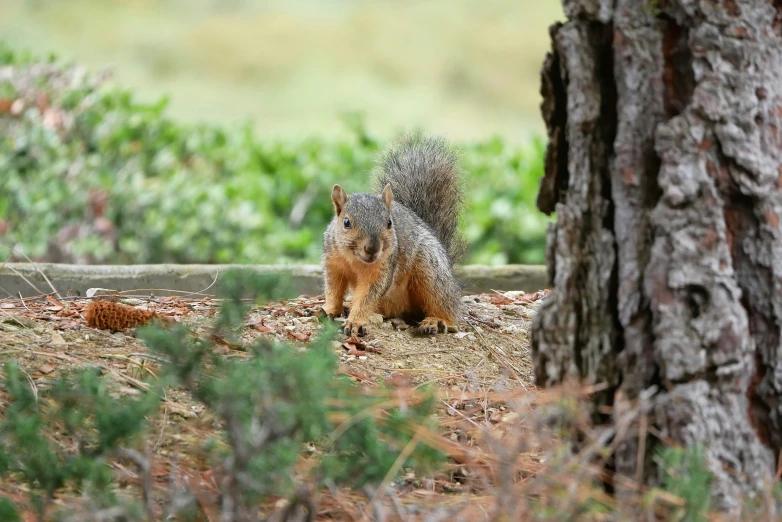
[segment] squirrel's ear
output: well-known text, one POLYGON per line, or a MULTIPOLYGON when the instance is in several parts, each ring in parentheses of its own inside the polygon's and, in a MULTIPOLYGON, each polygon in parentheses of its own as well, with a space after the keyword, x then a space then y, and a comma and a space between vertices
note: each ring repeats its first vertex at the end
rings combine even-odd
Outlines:
POLYGON ((393 196, 392 189, 390 184, 387 184, 384 188, 382 192, 382 196, 389 210, 391 209, 392 202, 393 200, 393 196))
POLYGON ((345 191, 339 184, 335 184, 332 191, 332 199, 334 206, 336 216, 341 213, 344 207, 347 197, 347 195, 345 191))

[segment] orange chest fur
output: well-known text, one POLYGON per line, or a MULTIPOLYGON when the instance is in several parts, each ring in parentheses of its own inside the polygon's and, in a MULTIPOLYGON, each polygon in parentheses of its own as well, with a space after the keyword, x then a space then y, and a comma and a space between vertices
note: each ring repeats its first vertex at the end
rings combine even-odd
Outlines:
MULTIPOLYGON (((382 263, 366 264, 356 259, 348 259, 338 255, 326 260, 326 269, 336 276, 346 280, 348 288, 353 294, 366 292, 373 284, 382 280, 385 271, 392 268, 382 263)), ((386 293, 381 297, 376 312, 386 317, 394 317, 411 310, 413 300, 410 287, 410 274, 397 269, 392 284, 386 293)), ((397 266, 404 266, 400 259, 397 266)))

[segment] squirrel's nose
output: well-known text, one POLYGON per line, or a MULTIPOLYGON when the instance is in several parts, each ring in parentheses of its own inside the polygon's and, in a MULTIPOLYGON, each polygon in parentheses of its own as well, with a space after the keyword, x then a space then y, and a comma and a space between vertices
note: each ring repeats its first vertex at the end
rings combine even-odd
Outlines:
POLYGON ((379 245, 375 243, 370 243, 372 244, 366 245, 364 246, 364 250, 367 255, 371 256, 376 255, 379 249, 379 245))

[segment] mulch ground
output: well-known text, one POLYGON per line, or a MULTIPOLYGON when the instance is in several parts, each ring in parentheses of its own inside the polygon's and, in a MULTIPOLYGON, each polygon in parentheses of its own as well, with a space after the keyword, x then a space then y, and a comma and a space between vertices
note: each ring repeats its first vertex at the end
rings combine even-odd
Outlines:
MULTIPOLYGON (((373 505, 373 510, 386 509, 388 516, 402 516, 402 520, 416 520, 437 510, 469 520, 487 519, 492 513, 503 485, 496 478, 502 467, 501 447, 521 430, 524 415, 540 398, 532 383, 528 335, 533 313, 547 290, 535 293, 499 292, 464 297, 466 312, 458 333, 423 336, 401 321, 374 318, 367 335, 357 340, 340 335, 333 348, 340 361, 340 370, 365 387, 387 381, 397 386, 415 388, 425 384, 435 384, 438 393, 441 446, 451 457, 449 470, 434 477, 403 476, 393 484, 392 493, 373 505)), ((91 299, 43 295, 36 298, 0 300, 0 367, 10 360, 17 361, 29 379, 29 385, 40 395, 63 371, 90 366, 99 368, 110 381, 112 393, 134 395, 156 376, 158 363, 132 331, 114 332, 89 327, 84 315, 91 299)), ((178 390, 169 390, 160 412, 152 420, 147 445, 152 456, 152 477, 158 491, 167 491, 175 481, 185 482, 207 500, 217 493, 210 466, 198 457, 196 447, 217 428, 215 419, 187 394, 178 390)), ((323 302, 322 297, 304 297, 274 302, 253 309, 242 332, 243 344, 263 336, 289 342, 292 349, 304 350, 322 325, 313 314, 323 302)), ((125 293, 118 297, 123 303, 187 325, 197 332, 207 332, 220 304, 210 296, 160 298, 125 293)), ((377 517, 379 513, 367 513, 368 493, 345 490, 319 492, 317 520, 357 520, 377 517)), ((513 481, 536 474, 542 466, 539 449, 529 448, 515 454, 513 481)), ((118 460, 114 464, 119 487, 132 496, 139 479, 133 464, 118 460)), ((22 506, 26 501, 24 487, 9 480, 0 481, 0 491, 22 506)), ((248 353, 227 343, 215 347, 224 357, 245 358, 248 353)), ((63 491, 56 503, 62 507, 74 506, 80 498, 63 491)), ((214 506, 205 499, 202 508, 206 520, 218 520, 214 506)), ((283 500, 270 498, 270 507, 279 507, 283 500)))

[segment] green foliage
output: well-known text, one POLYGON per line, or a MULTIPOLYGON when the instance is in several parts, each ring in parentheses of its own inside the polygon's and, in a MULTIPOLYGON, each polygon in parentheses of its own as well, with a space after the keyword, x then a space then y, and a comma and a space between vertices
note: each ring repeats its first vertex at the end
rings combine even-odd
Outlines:
MULTIPOLYGON (((424 400, 406 405, 406 409, 397 408, 387 409, 378 420, 368 413, 377 410, 381 396, 360 394, 355 387, 348 386, 345 378, 335 383, 335 397, 344 409, 343 414, 350 415, 346 422, 349 427, 334 442, 335 453, 326 454, 322 460, 321 476, 329 480, 337 480, 356 487, 369 483, 376 484, 382 480, 391 468, 402 450, 412 440, 414 428, 418 426, 436 433, 436 423, 432 415, 435 411, 434 394, 427 394, 424 400)), ((408 468, 414 467, 425 473, 432 470, 443 461, 444 456, 437 451, 425 445, 419 445, 402 465, 408 468)))
POLYGON ((676 447, 663 447, 657 450, 657 460, 663 474, 663 489, 683 499, 687 503, 680 519, 684 522, 696 522, 707 520, 706 515, 709 509, 712 476, 706 465, 706 459, 704 450, 700 445, 686 448, 676 447))
MULTIPOLYGON (((317 480, 356 485, 380 482, 390 470, 402 449, 410 440, 416 426, 432 426, 427 419, 435 410, 434 395, 429 393, 422 401, 406 405, 405 409, 389 407, 388 393, 370 394, 353 385, 346 377, 335 375, 337 362, 331 347, 336 331, 333 325, 326 323, 322 332, 303 353, 298 353, 289 346, 261 338, 247 348, 250 354, 249 359, 239 361, 213 355, 210 344, 189 334, 185 328, 176 325, 168 330, 153 326, 139 332, 148 346, 169 360, 164 372, 218 414, 224 423, 228 452, 222 456, 224 464, 241 483, 244 495, 292 495, 295 485, 292 469, 298 458, 301 445, 308 441, 326 440, 330 442, 314 476, 317 480), (333 441, 329 436, 334 428, 332 418, 350 420, 333 441)), ((225 337, 243 323, 246 306, 240 298, 248 293, 266 298, 284 293, 285 283, 278 278, 261 277, 248 270, 225 274, 220 292, 225 298, 220 319, 215 322, 215 334, 225 337)), ((438 452, 422 446, 412 453, 406 464, 432 467, 444 457, 438 452)))
POLYGON ((13 503, 9 499, 5 498, 0 498, 0 520, 8 522, 13 522, 22 521, 13 503))
MULTIPOLYGON (((224 519, 240 520, 272 494, 299 499, 298 485, 305 480, 317 486, 325 484, 377 485, 395 468, 395 462, 419 429, 434 430, 432 415, 435 411, 434 395, 428 392, 403 402, 386 389, 368 390, 355 386, 349 379, 336 373, 338 361, 331 346, 337 329, 329 322, 306 349, 261 338, 246 346, 247 359, 224 357, 216 353, 213 339, 234 337, 237 342, 249 308, 248 294, 263 301, 286 293, 288 278, 261 276, 249 269, 225 273, 218 292, 225 300, 210 333, 201 337, 180 324, 146 326, 137 333, 163 363, 156 382, 136 397, 114 396, 98 372, 89 368, 58 379, 39 397, 15 364, 7 364, 0 388, 7 390, 9 401, 0 412, 0 478, 11 476, 27 485, 34 506, 42 517, 55 494, 66 487, 85 492, 96 508, 118 505, 109 458, 122 457, 133 459, 141 471, 143 454, 133 448, 142 445, 141 435, 145 435, 145 419, 156 412, 165 388, 178 387, 187 391, 220 421, 214 438, 204 442, 203 452, 217 462, 224 519), (304 444, 312 441, 321 448, 307 476, 295 472, 304 444)), ((405 467, 429 471, 444 461, 443 454, 421 443, 406 453, 405 467)), ((0 514, 13 521, 14 505, 0 502, 0 514)), ((127 519, 134 519, 130 512, 135 506, 125 506, 127 519)), ((179 506, 180 514, 194 506, 179 506)), ((145 490, 141 498, 151 498, 145 490)))
POLYGON ((471 249, 470 262, 487 264, 524 263, 539 263, 543 261, 545 250, 545 237, 548 220, 537 209, 535 202, 537 196, 539 179, 543 174, 544 164, 545 142, 536 139, 526 148, 512 147, 497 137, 482 143, 464 146, 463 162, 467 175, 469 208, 462 218, 462 227, 471 249))
POLYGON ((66 375, 56 381, 45 403, 41 403, 16 365, 12 363, 5 367, 5 383, 10 400, 0 420, 0 475, 13 474, 25 482, 32 493, 32 501, 41 516, 55 492, 69 484, 78 491, 84 487, 99 504, 116 502, 111 490, 112 474, 106 458, 115 454, 115 450, 143 432, 145 416, 155 410, 159 395, 155 391, 144 392, 140 398, 115 399, 107 391, 104 383, 95 370, 84 370, 74 375, 66 375), (56 443, 50 435, 53 429, 59 431, 62 443, 56 443))
MULTIPOLYGON (((258 141, 249 126, 229 130, 207 125, 181 125, 166 117, 166 99, 153 103, 140 103, 132 94, 78 68, 17 52, 0 43, 0 64, 14 67, 9 81, 0 86, 0 100, 21 101, 20 112, 0 113, 0 230, 8 228, 2 239, 33 258, 71 262, 134 263, 259 263, 318 262, 320 256, 321 235, 332 215, 330 188, 338 181, 349 191, 369 190, 369 174, 378 149, 384 145, 370 135, 359 115, 349 114, 345 122, 354 137, 342 141, 307 138, 297 143, 258 141)), ((495 138, 482 143, 462 145, 469 205, 461 224, 470 244, 469 262, 500 264, 507 262, 542 262, 546 219, 535 209, 534 200, 542 170, 543 144, 535 141, 530 148, 518 148, 495 138)))
POLYGON ((650 17, 655 18, 659 16, 664 12, 660 4, 660 0, 647 0, 643 6, 643 10, 645 14, 650 17))

